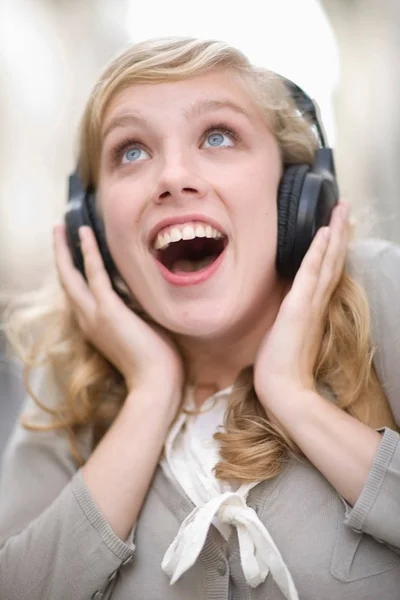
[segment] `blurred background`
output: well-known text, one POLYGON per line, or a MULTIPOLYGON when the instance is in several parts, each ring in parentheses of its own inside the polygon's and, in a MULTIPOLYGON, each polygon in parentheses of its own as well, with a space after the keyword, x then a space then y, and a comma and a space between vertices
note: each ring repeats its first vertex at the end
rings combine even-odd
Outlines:
MULTIPOLYGON (((400 74, 398 63, 400 40, 400 4, 395 0, 263 0, 261 12, 259 0, 246 0, 245 4, 222 0, 204 0, 200 3, 183 0, 136 2, 127 0, 0 0, 0 293, 8 290, 23 291, 39 287, 47 273, 54 268, 51 241, 52 224, 61 221, 66 201, 66 180, 75 163, 76 136, 80 115, 92 86, 107 62, 130 44, 150 37, 176 35, 223 39, 242 49, 253 62, 279 72, 295 81, 318 101, 330 144, 335 147, 337 167, 342 196, 350 202, 361 233, 400 241, 400 208, 397 189, 400 177, 396 159, 400 144, 399 118, 400 74)), ((23 400, 23 387, 18 364, 6 356, 4 341, 0 336, 0 456, 23 400)))

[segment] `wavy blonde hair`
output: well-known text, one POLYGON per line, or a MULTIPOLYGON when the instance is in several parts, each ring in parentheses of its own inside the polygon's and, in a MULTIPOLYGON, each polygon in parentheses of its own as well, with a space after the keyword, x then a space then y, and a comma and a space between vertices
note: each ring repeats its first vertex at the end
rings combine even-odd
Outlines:
MULTIPOLYGON (((125 399, 127 391, 123 377, 83 336, 68 299, 55 278, 32 302, 9 309, 6 329, 10 342, 24 362, 25 385, 41 409, 51 415, 51 423, 39 425, 23 418, 23 425, 30 429, 55 429, 68 431, 72 452, 79 466, 83 463, 76 444, 79 430, 90 425, 94 428, 94 447, 112 423, 125 399), (63 393, 63 402, 55 407, 45 406, 29 387, 30 371, 40 365, 48 365, 63 393)), ((80 132, 79 165, 82 178, 86 185, 96 186, 99 168, 100 130, 109 102, 124 88, 137 84, 180 80, 218 69, 229 69, 251 95, 278 141, 283 165, 302 163, 312 164, 317 144, 309 123, 299 115, 281 79, 269 71, 254 67, 242 53, 222 42, 174 38, 153 40, 134 45, 109 65, 94 88, 84 112, 80 132)), ((345 273, 332 297, 327 315, 324 335, 315 370, 315 378, 322 389, 328 390, 341 408, 371 426, 394 425, 393 417, 372 365, 372 352, 369 334, 370 326, 367 300, 361 288, 345 273)), ((252 369, 248 368, 239 374, 226 412, 226 432, 215 434, 221 445, 221 461, 216 468, 217 478, 243 481, 263 480, 277 475, 288 458, 299 451, 283 431, 269 421, 254 391, 252 369)), ((117 284, 128 305, 137 310, 133 297, 122 280, 118 279, 117 284)))

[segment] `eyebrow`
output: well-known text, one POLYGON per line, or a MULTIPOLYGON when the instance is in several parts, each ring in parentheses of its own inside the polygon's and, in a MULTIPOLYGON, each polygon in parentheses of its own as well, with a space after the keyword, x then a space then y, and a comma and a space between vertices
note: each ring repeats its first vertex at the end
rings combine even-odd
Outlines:
POLYGON ((108 136, 111 131, 117 128, 122 128, 133 124, 150 127, 150 125, 148 120, 142 116, 141 116, 136 113, 130 112, 117 116, 112 119, 104 130, 102 137, 103 140, 108 136))
POLYGON ((230 100, 202 99, 197 99, 185 112, 185 116, 188 118, 201 116, 208 112, 212 112, 225 109, 229 109, 237 113, 246 117, 250 120, 249 114, 240 106, 234 102, 230 100))
MULTIPOLYGON (((229 100, 203 99, 199 99, 190 105, 184 112, 185 118, 189 119, 195 117, 199 117, 209 112, 213 112, 225 109, 229 109, 245 117, 251 121, 249 114, 241 107, 235 103, 229 100)), ((129 112, 118 116, 111 120, 105 129, 102 135, 103 140, 108 136, 111 131, 117 128, 122 128, 133 124, 136 125, 150 127, 150 123, 145 117, 133 112, 129 112)))

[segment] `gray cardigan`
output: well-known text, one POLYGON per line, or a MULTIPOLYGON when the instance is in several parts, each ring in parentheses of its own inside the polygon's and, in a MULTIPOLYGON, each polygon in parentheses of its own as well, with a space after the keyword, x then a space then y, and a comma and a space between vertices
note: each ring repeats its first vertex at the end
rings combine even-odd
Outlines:
MULTIPOLYGON (((116 600, 284 600, 271 576, 254 590, 247 586, 241 569, 236 531, 226 543, 212 525, 198 561, 173 587, 160 567, 163 556, 193 504, 173 478, 158 468, 137 522, 133 543, 118 538, 95 504, 69 453, 66 440, 59 432, 33 433, 17 427, 5 456, 0 489, 0 600, 85 600, 111 597, 116 600)), ((398 433, 386 428, 364 489, 354 507, 347 506, 321 474, 306 460, 294 460, 274 479, 257 485, 249 494, 249 502, 268 529, 288 566, 302 600, 400 600, 400 439, 398 433)), ((398 422, 400 417, 400 248, 392 244, 370 240, 356 243, 350 252, 348 268, 366 287, 372 312, 372 336, 379 349, 374 361, 398 422)), ((35 390, 45 402, 55 402, 60 392, 48 375, 42 373, 35 390)), ((91 433, 87 429, 79 439, 85 456, 90 455, 91 433)))

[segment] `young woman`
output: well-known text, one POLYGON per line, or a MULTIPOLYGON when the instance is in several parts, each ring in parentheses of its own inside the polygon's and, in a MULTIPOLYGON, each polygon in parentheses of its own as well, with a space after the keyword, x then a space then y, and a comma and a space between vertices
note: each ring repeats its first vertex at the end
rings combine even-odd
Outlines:
POLYGON ((309 119, 301 113, 288 83, 270 72, 253 67, 240 52, 220 42, 174 39, 150 41, 133 46, 109 66, 94 89, 82 121, 79 163, 90 227, 72 223, 54 228, 54 244, 59 286, 35 311, 29 328, 17 312, 7 330, 16 347, 24 351, 27 379, 32 369, 37 377, 31 391, 39 410, 15 433, 4 462, 0 508, 0 597, 5 600, 114 598, 144 600, 213 599, 398 600, 400 585, 400 407, 397 371, 399 312, 398 308, 400 251, 396 246, 375 240, 349 244, 348 208, 337 197, 333 169, 309 119), (313 224, 321 204, 331 215, 329 225, 313 224), (308 221, 312 225, 309 243, 304 242, 308 221))

